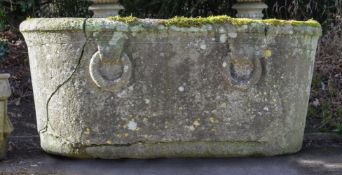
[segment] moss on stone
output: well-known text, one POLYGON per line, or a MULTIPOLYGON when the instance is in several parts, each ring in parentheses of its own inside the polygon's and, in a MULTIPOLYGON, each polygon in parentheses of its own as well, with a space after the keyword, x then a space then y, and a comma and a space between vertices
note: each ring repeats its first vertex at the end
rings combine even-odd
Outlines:
POLYGON ((231 18, 227 16, 211 16, 206 18, 200 17, 195 18, 179 17, 175 17, 170 19, 164 20, 161 23, 166 26, 170 26, 185 27, 198 27, 207 24, 223 24, 230 20, 231 20, 231 18))
POLYGON ((246 25, 254 23, 263 23, 269 25, 280 26, 289 25, 296 26, 300 26, 321 27, 321 26, 318 22, 314 20, 304 21, 286 20, 272 19, 261 20, 257 19, 241 18, 234 18, 227 16, 211 16, 206 18, 200 17, 194 18, 180 17, 176 17, 166 20, 162 21, 162 23, 166 26, 188 27, 196 27, 208 24, 221 24, 228 23, 237 26, 246 25))
MULTIPOLYGON (((169 19, 159 21, 161 22, 159 23, 168 27, 171 26, 183 27, 187 28, 192 27, 199 27, 205 25, 224 24, 226 23, 231 24, 237 26, 248 25, 254 23, 264 24, 278 26, 290 25, 295 26, 308 26, 318 28, 322 26, 315 20, 303 21, 287 20, 271 19, 261 20, 257 19, 241 18, 234 18, 227 16, 210 16, 208 17, 198 17, 194 18, 190 17, 176 17, 169 19)), ((109 17, 111 20, 123 22, 127 24, 131 24, 137 22, 138 18, 132 16, 124 17, 117 16, 113 17, 109 17)))
POLYGON ((298 26, 308 26, 318 28, 322 27, 321 26, 318 22, 314 20, 302 21, 288 20, 272 19, 267 19, 263 20, 260 20, 263 22, 270 25, 279 26, 287 25, 298 26))
POLYGON ((193 18, 177 17, 167 20, 164 22, 166 26, 175 25, 181 27, 198 26, 206 24, 218 24, 229 23, 237 26, 246 25, 253 23, 262 23, 270 25, 279 26, 289 25, 296 26, 300 26, 321 27, 321 26, 318 22, 314 20, 302 21, 289 20, 271 19, 262 20, 245 18, 232 18, 228 16, 210 16, 212 17, 202 18, 203 17, 193 18))
POLYGON ((122 22, 128 24, 136 23, 138 20, 138 18, 131 16, 124 17, 118 16, 112 16, 114 17, 109 17, 110 20, 122 22))

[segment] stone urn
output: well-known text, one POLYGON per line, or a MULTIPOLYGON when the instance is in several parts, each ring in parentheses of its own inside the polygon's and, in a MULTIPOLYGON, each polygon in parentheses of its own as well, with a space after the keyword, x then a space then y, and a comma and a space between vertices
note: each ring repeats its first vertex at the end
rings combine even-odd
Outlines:
POLYGON ((234 5, 233 8, 234 9, 238 11, 237 15, 236 16, 240 18, 247 18, 262 19, 264 16, 262 12, 263 10, 268 8, 268 6, 261 0, 237 0, 237 4, 234 5))
POLYGON ((8 74, 0 74, 0 159, 2 159, 5 157, 7 149, 7 141, 8 137, 12 131, 13 129, 12 124, 11 124, 7 115, 7 100, 10 96, 11 94, 10 84, 9 86, 8 78, 11 76, 8 74))
POLYGON ((88 9, 94 12, 94 18, 100 18, 112 16, 116 16, 118 15, 120 10, 124 7, 119 4, 119 0, 89 0, 93 2, 93 5, 88 9))
POLYGON ((20 27, 28 46, 38 126, 42 147, 47 153, 79 158, 103 158, 107 159, 126 158, 189 157, 229 157, 259 155, 267 156, 294 153, 301 149, 317 44, 321 31, 320 25, 314 21, 296 21, 237 19, 223 16, 204 18, 176 18, 167 20, 126 18, 121 17, 80 19, 81 18, 29 19, 22 23, 20 27))

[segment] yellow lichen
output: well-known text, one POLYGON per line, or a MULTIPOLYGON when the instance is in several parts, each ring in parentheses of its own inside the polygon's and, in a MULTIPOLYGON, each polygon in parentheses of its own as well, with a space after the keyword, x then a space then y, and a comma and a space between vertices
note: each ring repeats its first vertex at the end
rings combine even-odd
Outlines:
POLYGON ((264 50, 263 54, 264 58, 270 58, 272 55, 272 51, 268 49, 266 50, 264 50))
POLYGON ((86 129, 84 132, 84 134, 89 135, 90 134, 90 130, 91 129, 87 128, 86 129))
POLYGON ((219 122, 218 121, 215 117, 210 117, 209 119, 210 123, 214 124, 219 122))
POLYGON ((190 17, 175 17, 170 19, 164 20, 161 23, 166 26, 188 27, 197 27, 208 24, 222 24, 227 23, 238 26, 246 25, 254 23, 263 23, 268 25, 281 26, 287 25, 298 26, 300 26, 321 27, 321 26, 318 22, 314 20, 302 21, 289 20, 271 19, 267 19, 263 20, 246 18, 234 18, 227 16, 211 16, 207 17, 198 17, 194 18, 190 17))
POLYGON ((207 24, 222 24, 227 22, 232 19, 230 18, 232 17, 224 16, 211 16, 206 18, 202 17, 192 18, 193 17, 187 18, 189 17, 175 17, 170 19, 164 20, 161 23, 165 25, 166 26, 172 26, 172 25, 180 27, 196 27, 201 26, 207 24))
POLYGON ((131 16, 124 17, 118 16, 112 16, 114 17, 109 17, 110 20, 122 22, 127 24, 131 24, 137 22, 138 18, 131 16))
POLYGON ((269 25, 280 26, 286 25, 299 26, 304 26, 317 27, 321 27, 321 26, 317 21, 310 19, 312 20, 304 21, 288 20, 272 19, 266 19, 261 21, 269 25))
POLYGON ((195 120, 193 124, 196 128, 197 127, 201 125, 200 124, 198 120, 195 120))

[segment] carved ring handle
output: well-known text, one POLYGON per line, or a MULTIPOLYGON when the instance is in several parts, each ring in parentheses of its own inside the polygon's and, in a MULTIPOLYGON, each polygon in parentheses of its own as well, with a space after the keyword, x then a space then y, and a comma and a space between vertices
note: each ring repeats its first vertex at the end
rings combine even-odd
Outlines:
POLYGON ((228 59, 227 62, 226 69, 227 73, 224 74, 230 85, 234 87, 235 88, 242 90, 246 90, 257 84, 260 80, 262 75, 263 68, 262 66, 261 59, 258 58, 250 60, 253 65, 253 69, 248 79, 241 80, 233 75, 234 70, 233 69, 234 64, 237 64, 234 62, 240 60, 238 59, 228 59))
POLYGON ((90 75, 94 83, 99 87, 105 90, 117 93, 129 84, 130 79, 132 75, 132 63, 129 58, 127 54, 123 52, 124 44, 126 40, 126 36, 120 35, 113 35, 116 40, 115 44, 101 43, 98 44, 98 50, 92 57, 90 62, 89 69, 90 75), (108 71, 113 71, 118 72, 118 64, 121 73, 119 78, 114 79, 110 79, 104 76, 101 71, 101 67, 104 63, 107 67, 113 65, 117 67, 113 67, 108 71))

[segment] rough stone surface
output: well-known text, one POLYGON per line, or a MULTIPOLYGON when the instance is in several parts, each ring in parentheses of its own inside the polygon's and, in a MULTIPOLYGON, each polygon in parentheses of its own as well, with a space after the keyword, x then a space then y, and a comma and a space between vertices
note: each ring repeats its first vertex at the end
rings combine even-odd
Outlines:
POLYGON ((273 155, 293 153, 301 149, 316 48, 321 29, 316 27, 287 25, 277 26, 261 23, 254 23, 236 26, 229 24, 212 25, 184 28, 173 26, 166 27, 154 20, 147 19, 135 24, 127 24, 106 19, 30 19, 20 26, 28 45, 36 109, 42 148, 49 153, 81 158, 143 158, 166 157, 218 157, 260 155, 273 155))
POLYGON ((9 74, 0 74, 0 159, 2 159, 5 157, 7 148, 6 146, 7 144, 7 139, 10 133, 12 132, 13 128, 11 124, 7 115, 7 100, 9 96, 10 98, 11 92, 9 81, 8 83, 9 74))

